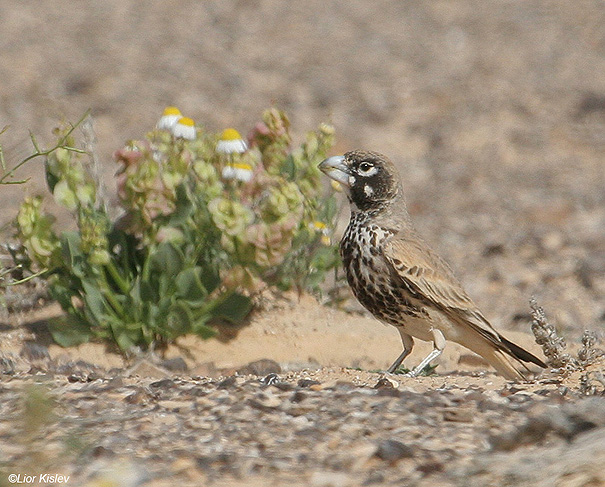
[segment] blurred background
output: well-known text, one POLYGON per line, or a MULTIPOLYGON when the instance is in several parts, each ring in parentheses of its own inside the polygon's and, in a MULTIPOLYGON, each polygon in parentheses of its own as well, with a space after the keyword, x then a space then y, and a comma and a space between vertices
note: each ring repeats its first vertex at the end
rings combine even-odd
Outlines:
MULTIPOLYGON (((290 114, 296 141, 324 120, 335 124, 338 139, 335 154, 360 147, 389 154, 401 170, 412 216, 427 240, 450 261, 471 294, 496 326, 528 330, 528 299, 533 293, 559 327, 580 331, 586 328, 604 329, 605 313, 605 6, 601 0, 556 1, 446 0, 417 1, 309 0, 302 2, 267 0, 176 1, 74 0, 0 0, 0 127, 11 125, 0 139, 9 167, 32 152, 28 129, 45 145, 52 140, 51 130, 60 120, 76 121, 88 108, 92 109, 97 155, 109 188, 116 167, 111 154, 128 139, 138 137, 153 127, 166 105, 175 105, 210 131, 219 131, 230 125, 245 134, 259 118, 263 109, 274 105, 290 114)), ((1 224, 13 218, 22 195, 44 191, 40 159, 17 176, 35 176, 27 187, 0 188, 1 224)))

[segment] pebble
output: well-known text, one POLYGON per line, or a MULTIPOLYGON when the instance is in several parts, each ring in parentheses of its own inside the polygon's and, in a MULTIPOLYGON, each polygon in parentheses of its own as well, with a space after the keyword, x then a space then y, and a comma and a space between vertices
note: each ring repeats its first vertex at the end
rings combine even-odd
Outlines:
POLYGON ((311 487, 346 487, 354 484, 353 483, 352 478, 348 475, 344 473, 337 472, 321 471, 316 471, 311 475, 310 482, 311 487))
POLYGON ((237 373, 241 375, 247 375, 266 376, 270 374, 278 374, 282 373, 282 369, 279 363, 273 360, 267 359, 261 359, 256 361, 251 362, 245 366, 237 370, 237 373))
POLYGON ((161 366, 166 369, 173 372, 185 372, 188 370, 188 366, 182 357, 177 357, 169 359, 161 361, 161 366))
MULTIPOLYGON (((392 388, 373 389, 381 375, 356 372, 349 374, 339 369, 335 375, 324 372, 309 377, 309 372, 283 374, 275 386, 264 385, 258 378, 233 376, 220 380, 180 377, 159 378, 130 376, 69 383, 65 376, 51 375, 46 379, 60 412, 45 428, 49 439, 40 439, 45 450, 63 448, 58 439, 78 433, 85 423, 86 434, 95 447, 111 452, 108 459, 134 454, 150 472, 153 479, 163 478, 169 473, 179 476, 179 481, 210 484, 229 475, 263 482, 276 472, 285 472, 303 481, 297 485, 403 485, 411 478, 425 477, 439 485, 449 485, 439 481, 467 468, 469 459, 492 454, 515 454, 520 443, 542 448, 543 438, 565 445, 587 431, 605 426, 602 399, 574 401, 574 388, 562 404, 560 398, 535 392, 561 387, 561 381, 486 388, 484 378, 448 378, 448 388, 434 389, 427 387, 428 380, 406 381, 405 390, 392 388), (510 400, 516 396, 525 397, 522 407, 510 400), (191 476, 184 467, 197 465, 191 476)), ((37 377, 17 375, 0 384, 0 449, 10 455, 9 462, 25 454, 24 445, 18 438, 14 418, 19 418, 22 386, 37 377)), ((275 485, 292 483, 290 478, 275 485)), ((437 386, 444 382, 432 380, 437 386)))
POLYGON ((448 408, 443 410, 443 418, 445 421, 456 422, 469 423, 473 422, 476 413, 477 412, 469 408, 464 408, 459 407, 455 408, 448 408))
POLYGON ((391 439, 383 440, 378 443, 374 456, 389 463, 395 462, 404 458, 410 458, 414 456, 414 450, 410 447, 397 440, 391 439))
POLYGON ((300 379, 297 383, 298 386, 302 388, 310 388, 311 386, 315 386, 320 384, 320 382, 316 380, 310 379, 300 379))

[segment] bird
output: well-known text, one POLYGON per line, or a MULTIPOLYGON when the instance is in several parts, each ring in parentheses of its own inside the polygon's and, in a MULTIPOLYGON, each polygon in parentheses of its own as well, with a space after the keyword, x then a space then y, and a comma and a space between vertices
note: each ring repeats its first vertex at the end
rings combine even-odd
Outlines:
POLYGON ((403 351, 386 371, 393 374, 413 349, 415 338, 433 343, 433 349, 408 375, 414 377, 441 354, 448 341, 456 342, 481 356, 503 376, 510 380, 526 380, 529 369, 525 364, 529 362, 546 369, 546 364, 536 356, 506 338, 493 327, 468 295, 448 264, 426 244, 414 228, 406 206, 401 178, 391 160, 378 152, 354 150, 341 155, 329 157, 319 164, 319 168, 324 174, 339 184, 348 198, 350 209, 350 220, 340 243, 340 254, 348 283, 356 299, 379 321, 395 326, 401 336, 403 351))

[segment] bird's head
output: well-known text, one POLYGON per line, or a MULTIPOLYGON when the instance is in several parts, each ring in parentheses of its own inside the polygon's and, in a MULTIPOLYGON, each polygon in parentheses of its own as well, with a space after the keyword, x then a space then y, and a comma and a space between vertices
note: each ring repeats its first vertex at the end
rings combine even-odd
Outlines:
POLYGON ((400 183, 395 166, 386 156, 375 152, 357 150, 346 153, 342 156, 334 156, 325 160, 319 165, 319 169, 329 177, 342 185, 352 205, 361 211, 374 211, 382 209, 385 205, 398 198, 402 192, 400 183))

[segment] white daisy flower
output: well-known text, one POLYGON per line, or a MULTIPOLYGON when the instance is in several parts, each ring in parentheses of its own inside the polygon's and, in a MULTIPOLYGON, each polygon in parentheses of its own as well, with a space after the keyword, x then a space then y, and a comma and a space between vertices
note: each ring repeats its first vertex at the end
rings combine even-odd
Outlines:
POLYGON ((242 153, 246 151, 248 147, 246 142, 242 138, 238 131, 232 128, 228 128, 223 131, 220 139, 217 144, 216 151, 227 154, 236 153, 242 153))
POLYGON ((196 137, 196 132, 195 123, 193 119, 186 117, 181 117, 175 125, 173 126, 172 131, 174 137, 180 138, 188 140, 194 140, 196 137))
POLYGON ((177 107, 168 106, 164 111, 161 117, 157 123, 156 128, 164 130, 171 130, 182 117, 181 113, 177 107))
POLYGON ((309 223, 309 227, 313 230, 317 232, 321 233, 321 242, 325 245, 331 245, 330 233, 328 228, 326 224, 320 221, 315 221, 309 223))
POLYGON ((253 170, 251 165, 246 163, 230 163, 225 166, 222 171, 222 177, 225 179, 235 179, 239 181, 246 182, 250 181, 253 174, 253 170))

